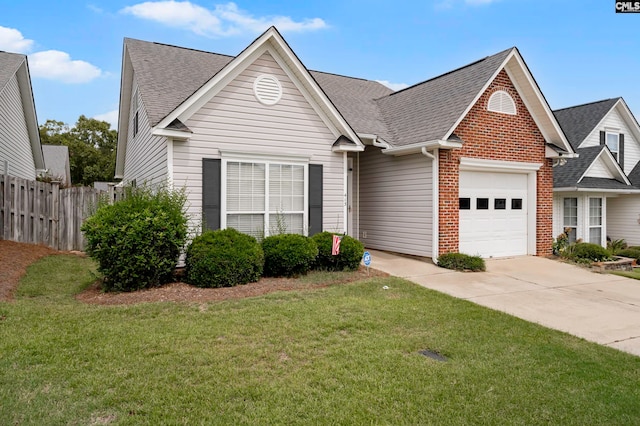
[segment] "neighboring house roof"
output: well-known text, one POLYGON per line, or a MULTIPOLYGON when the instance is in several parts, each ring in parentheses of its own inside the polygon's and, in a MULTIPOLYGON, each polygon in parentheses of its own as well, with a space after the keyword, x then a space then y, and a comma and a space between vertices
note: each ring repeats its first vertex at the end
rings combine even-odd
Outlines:
POLYGON ((62 178, 64 185, 71 185, 69 153, 68 147, 63 145, 42 145, 42 149, 45 161, 46 168, 51 177, 58 178, 62 178))
POLYGON ((554 114, 574 149, 577 149, 579 146, 602 120, 621 98, 613 98, 556 110, 555 109, 554 114))
POLYGON ((605 145, 599 145, 597 146, 582 148, 576 150, 578 157, 567 161, 565 165, 558 165, 553 169, 554 189, 592 189, 596 190, 600 189, 619 190, 636 190, 640 189, 631 184, 622 170, 605 145), (605 165, 612 175, 619 177, 616 179, 587 176, 588 171, 596 161, 603 161, 605 165))
POLYGON ((0 90, 1 92, 15 74, 17 78, 26 123, 36 170, 45 170, 45 165, 42 151, 34 100, 28 64, 27 56, 25 55, 0 51, 0 90))

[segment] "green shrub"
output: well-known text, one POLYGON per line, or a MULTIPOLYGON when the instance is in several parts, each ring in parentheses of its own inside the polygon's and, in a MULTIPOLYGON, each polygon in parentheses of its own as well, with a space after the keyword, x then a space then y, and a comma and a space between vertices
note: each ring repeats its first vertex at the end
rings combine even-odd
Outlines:
POLYGON ((479 256, 472 256, 461 253, 446 253, 438 257, 438 266, 449 269, 464 271, 485 271, 486 268, 484 260, 479 256))
POLYGON ((87 243, 86 251, 98 264, 98 271, 104 275, 103 288, 108 291, 132 291, 162 284, 171 281, 175 267, 187 236, 187 217, 184 211, 186 196, 184 190, 178 191, 164 187, 154 191, 147 187, 128 189, 124 198, 110 205, 105 199, 100 201, 94 214, 86 220, 82 227, 87 243))
POLYGON ((613 240, 607 241, 607 248, 611 253, 615 255, 619 253, 619 252, 628 248, 627 245, 626 241, 623 239, 619 239, 617 240, 613 240))
POLYGON ((640 249, 638 248, 626 248, 628 249, 620 250, 615 254, 619 256, 631 258, 640 261, 640 249))
POLYGON ((318 255, 314 264, 314 269, 319 269, 332 271, 353 270, 357 270, 361 262, 364 251, 364 245, 358 240, 346 235, 342 237, 339 253, 338 255, 332 255, 333 238, 333 234, 329 232, 321 232, 311 237, 318 247, 318 255))
POLYGON ((313 240, 305 236, 297 234, 280 234, 267 237, 263 240, 262 245, 265 259, 264 270, 264 276, 282 276, 289 277, 306 274, 311 268, 318 253, 318 248, 313 240))
POLYGON ((207 231, 195 238, 187 248, 185 263, 185 278, 188 283, 200 287, 228 287, 258 281, 262 274, 264 261, 263 250, 254 237, 241 233, 231 227, 223 230, 207 231))
POLYGON ((596 261, 604 261, 610 259, 610 252, 603 247, 597 244, 591 243, 587 243, 581 242, 574 245, 571 256, 573 260, 596 261))

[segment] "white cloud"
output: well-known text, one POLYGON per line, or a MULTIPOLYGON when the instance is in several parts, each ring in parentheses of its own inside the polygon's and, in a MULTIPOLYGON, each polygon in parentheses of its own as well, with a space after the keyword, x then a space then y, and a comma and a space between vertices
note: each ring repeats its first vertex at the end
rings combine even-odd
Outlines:
POLYGON ((381 84, 395 91, 401 90, 405 88, 409 87, 409 85, 404 83, 393 83, 386 80, 374 80, 381 84))
POLYGON ((118 111, 116 108, 115 110, 109 111, 105 113, 96 115, 92 118, 110 123, 111 127, 111 129, 117 129, 118 123, 118 111))
POLYGON ((29 51, 34 43, 33 40, 25 39, 21 32, 16 29, 0 26, 0 50, 11 52, 24 53, 29 51))
POLYGON ((97 67, 87 62, 80 60, 72 60, 69 54, 65 52, 54 50, 38 52, 29 55, 29 64, 31 75, 37 77, 53 80, 57 80, 66 83, 86 83, 102 75, 102 71, 97 67))
POLYGON ((140 18, 153 21, 169 26, 188 30, 200 35, 215 37, 229 36, 246 32, 259 33, 274 25, 282 32, 299 32, 316 30, 326 28, 327 24, 320 18, 307 19, 300 21, 295 21, 286 16, 277 16, 255 17, 245 11, 239 9, 235 3, 230 3, 215 5, 214 10, 208 9, 188 1, 149 1, 126 7, 120 11, 140 18))

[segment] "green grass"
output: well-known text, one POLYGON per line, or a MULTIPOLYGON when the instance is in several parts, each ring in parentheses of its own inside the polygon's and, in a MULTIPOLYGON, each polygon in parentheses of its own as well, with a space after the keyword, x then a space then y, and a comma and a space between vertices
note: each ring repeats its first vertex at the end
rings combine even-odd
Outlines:
POLYGON ((632 271, 616 271, 610 272, 613 274, 621 276, 638 280, 640 280, 640 268, 634 268, 634 270, 632 271))
POLYGON ((604 347, 425 289, 398 278, 379 278, 316 290, 273 293, 262 297, 205 304, 158 303, 115 307, 83 305, 70 296, 91 283, 93 266, 88 259, 66 256, 44 258, 29 269, 13 303, 0 303, 0 424, 379 424, 640 424, 640 358, 604 347), (417 353, 427 347, 449 358, 448 362, 436 362, 417 353))

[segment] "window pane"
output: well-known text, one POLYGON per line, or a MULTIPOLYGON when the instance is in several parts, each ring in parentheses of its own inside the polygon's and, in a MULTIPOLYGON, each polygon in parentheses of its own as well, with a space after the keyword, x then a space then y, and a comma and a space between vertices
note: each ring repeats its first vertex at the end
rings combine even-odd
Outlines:
POLYGON ((227 217, 227 228, 233 228, 239 231, 259 238, 264 235, 264 215, 260 214, 229 214, 227 217))
POLYGON ((590 228, 589 231, 589 242, 601 245, 601 234, 602 232, 600 227, 596 227, 594 228, 590 228))
POLYGON ((614 133, 607 133, 606 143, 609 148, 612 152, 613 153, 617 153, 619 149, 619 135, 614 133))
POLYGON ((577 198, 564 198, 563 202, 564 204, 564 227, 577 227, 577 198))
POLYGON ((285 233, 291 233, 302 234, 304 233, 303 220, 303 214, 289 214, 275 213, 269 215, 269 225, 270 223, 269 235, 273 235, 285 233))
POLYGON ((506 209, 506 199, 496 198, 494 201, 494 209, 497 210, 502 210, 506 209))
POLYGON ((514 210, 521 210, 522 208, 522 199, 516 198, 512 199, 511 200, 511 209, 514 210))
POLYGON ((227 162, 227 211, 232 212, 240 211, 251 212, 260 212, 264 211, 265 199, 265 165, 260 163, 251 163, 227 162))
POLYGON ((577 228, 574 228, 566 227, 565 230, 568 230, 568 239, 569 243, 575 243, 576 241, 577 228))
POLYGON ((602 198, 589 198, 589 226, 598 226, 602 225, 602 198))
POLYGON ((485 210, 489 208, 489 199, 487 198, 478 198, 476 204, 476 208, 479 210, 485 210))
POLYGON ((271 164, 269 170, 269 192, 270 196, 269 201, 269 208, 270 212, 275 212, 284 213, 304 210, 304 166, 271 164))
POLYGON ((459 209, 462 210, 470 210, 471 206, 471 203, 470 198, 459 198, 459 209))

